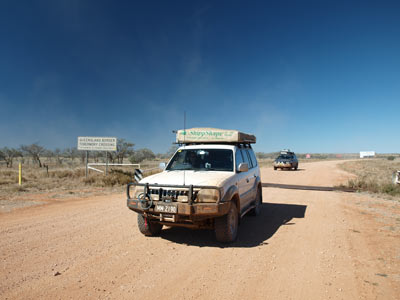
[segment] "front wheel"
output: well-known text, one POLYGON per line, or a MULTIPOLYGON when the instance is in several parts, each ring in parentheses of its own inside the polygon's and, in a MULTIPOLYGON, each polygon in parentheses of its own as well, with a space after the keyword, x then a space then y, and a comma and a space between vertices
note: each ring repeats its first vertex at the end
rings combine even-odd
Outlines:
POLYGON ((148 220, 147 218, 140 214, 138 214, 138 227, 140 232, 146 236, 154 236, 160 234, 161 231, 163 226, 162 224, 156 223, 148 220))
POLYGON ((215 232, 217 241, 225 243, 229 243, 235 241, 237 237, 238 228, 238 224, 239 218, 237 209, 236 204, 232 202, 229 211, 226 215, 219 217, 215 219, 215 232))

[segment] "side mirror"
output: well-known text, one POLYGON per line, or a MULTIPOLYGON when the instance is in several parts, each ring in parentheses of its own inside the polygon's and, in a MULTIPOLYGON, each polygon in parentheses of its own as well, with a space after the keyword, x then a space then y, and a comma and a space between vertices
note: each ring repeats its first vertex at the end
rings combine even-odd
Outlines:
POLYGON ((240 163, 238 167, 238 172, 247 172, 248 170, 248 164, 246 163, 240 163))
POLYGON ((164 170, 166 166, 166 163, 163 162, 159 164, 159 168, 160 170, 164 170))

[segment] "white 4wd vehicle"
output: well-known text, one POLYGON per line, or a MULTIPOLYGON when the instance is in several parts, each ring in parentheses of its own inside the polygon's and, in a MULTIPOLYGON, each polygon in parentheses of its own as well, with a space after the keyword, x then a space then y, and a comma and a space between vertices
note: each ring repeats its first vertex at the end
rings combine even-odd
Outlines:
POLYGON ((237 131, 206 128, 194 128, 185 130, 179 130, 177 134, 177 142, 182 144, 168 163, 163 172, 144 178, 138 183, 129 183, 127 191, 128 197, 127 204, 130 209, 138 213, 138 226, 141 233, 149 236, 159 234, 163 225, 214 229, 218 241, 225 242, 232 242, 237 238, 239 219, 247 213, 257 216, 260 212, 262 200, 262 193, 260 173, 256 158, 250 144, 255 142, 255 137, 237 131))

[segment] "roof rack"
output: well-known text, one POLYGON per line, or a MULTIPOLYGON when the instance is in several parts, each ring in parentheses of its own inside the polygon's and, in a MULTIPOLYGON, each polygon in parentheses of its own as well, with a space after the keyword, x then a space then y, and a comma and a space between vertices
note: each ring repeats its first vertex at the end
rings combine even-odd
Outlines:
POLYGON ((233 145, 238 147, 239 148, 252 148, 250 143, 244 143, 226 142, 184 142, 186 143, 180 142, 175 142, 172 144, 179 145, 184 145, 188 146, 195 145, 208 145, 212 144, 223 145, 233 145))
POLYGON ((284 149, 280 151, 280 154, 294 154, 294 152, 292 151, 289 150, 291 149, 284 149))

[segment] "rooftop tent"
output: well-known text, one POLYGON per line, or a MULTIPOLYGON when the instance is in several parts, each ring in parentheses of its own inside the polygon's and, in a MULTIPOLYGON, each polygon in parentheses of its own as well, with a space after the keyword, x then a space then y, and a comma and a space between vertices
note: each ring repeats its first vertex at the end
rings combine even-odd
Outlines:
POLYGON ((178 130, 176 136, 176 142, 180 144, 199 143, 256 143, 256 136, 248 134, 235 130, 228 130, 212 128, 192 128, 190 129, 182 130, 178 130))

